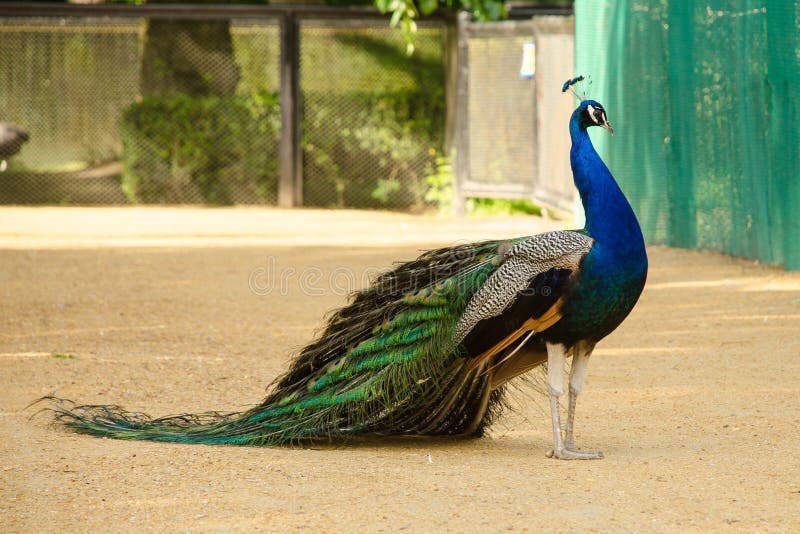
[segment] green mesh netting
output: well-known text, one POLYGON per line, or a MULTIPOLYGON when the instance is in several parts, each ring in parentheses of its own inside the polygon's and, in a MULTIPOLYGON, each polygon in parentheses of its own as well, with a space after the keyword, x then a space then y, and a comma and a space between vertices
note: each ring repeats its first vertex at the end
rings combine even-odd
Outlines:
POLYGON ((702 2, 659 0, 575 0, 577 72, 593 77, 588 95, 603 103, 617 134, 612 138, 599 131, 592 134, 597 147, 633 204, 649 242, 674 246, 714 249, 800 270, 800 1, 709 0, 702 2))

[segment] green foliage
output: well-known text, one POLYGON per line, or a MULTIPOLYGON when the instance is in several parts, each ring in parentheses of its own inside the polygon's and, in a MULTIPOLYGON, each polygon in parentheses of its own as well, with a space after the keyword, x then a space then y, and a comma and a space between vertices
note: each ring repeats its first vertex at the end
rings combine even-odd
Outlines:
POLYGON ((452 161, 452 157, 444 156, 440 156, 435 159, 433 165, 429 164, 426 168, 426 184, 428 188, 424 199, 429 203, 437 206, 441 211, 446 212, 452 211, 454 199, 454 175, 452 161))
POLYGON ((473 14, 476 20, 483 21, 499 20, 507 16, 504 0, 472 0, 468 2, 462 2, 462 0, 410 0, 375 0, 376 7, 383 13, 392 13, 390 23, 392 27, 399 27, 407 43, 407 52, 409 56, 414 50, 414 35, 417 30, 416 20, 423 16, 429 16, 441 7, 456 10, 465 9, 473 14))
MULTIPOLYGON (((422 30, 417 36, 421 45, 413 59, 406 56, 402 39, 398 35, 342 34, 324 43, 336 51, 338 68, 353 71, 338 81, 325 80, 325 85, 313 85, 315 78, 309 75, 305 96, 304 126, 305 182, 304 201, 309 205, 423 209, 425 205, 425 168, 442 149, 445 105, 439 33, 422 30)), ((308 39, 308 46, 321 44, 308 39)))
POLYGON ((278 171, 277 148, 280 127, 278 97, 270 93, 243 97, 191 97, 184 95, 160 98, 151 96, 129 106, 124 112, 121 124, 124 168, 122 182, 123 191, 131 202, 162 203, 193 202, 199 199, 210 204, 229 204, 233 202, 262 202, 272 200, 278 171))
POLYGON ((376 187, 371 193, 371 197, 377 200, 383 204, 387 204, 392 194, 400 191, 401 187, 400 181, 395 178, 383 179, 385 178, 378 178, 376 187))
MULTIPOLYGON (((159 203, 205 202, 211 204, 274 202, 279 171, 277 152, 280 130, 280 113, 277 95, 267 94, 247 97, 190 97, 185 95, 163 98, 150 97, 130 106, 123 115, 121 130, 124 147, 122 189, 131 202, 159 203)), ((406 90, 392 92, 306 93, 302 143, 305 176, 304 200, 307 205, 342 207, 409 208, 421 209, 427 204, 424 168, 432 168, 436 154, 441 151, 444 106, 443 99, 418 91, 406 90)))
POLYGON ((466 200, 465 210, 468 214, 475 215, 531 215, 542 216, 542 207, 535 204, 529 200, 525 199, 505 199, 483 198, 470 198, 466 200))
MULTIPOLYGON (((408 59, 400 35, 342 34, 320 38, 310 31, 304 42, 307 51, 302 68, 303 83, 302 142, 305 204, 311 206, 422 209, 427 205, 425 170, 442 151, 445 105, 438 31, 421 30, 416 36, 420 45, 415 58, 408 59), (329 68, 346 71, 346 76, 318 76, 329 68)), ((278 164, 276 151, 280 120, 278 104, 245 116, 241 113, 245 97, 199 97, 195 103, 185 94, 174 97, 153 96, 131 106, 123 121, 125 156, 124 192, 132 201, 170 203, 196 199, 215 204, 242 202, 243 197, 259 202, 274 200, 277 187, 278 164), (269 122, 268 135, 241 133, 253 128, 252 122, 269 122), (241 188, 255 184, 265 192, 254 196, 241 188), (251 177, 240 170, 246 166, 253 169, 251 177)), ((237 94, 252 93, 258 87, 275 87, 272 71, 256 61, 255 68, 242 68, 237 94)), ((234 33, 238 63, 248 65, 253 61, 250 39, 234 33)))
MULTIPOLYGON (((425 180, 428 188, 424 199, 430 204, 438 206, 442 212, 452 212, 454 197, 454 181, 453 156, 440 156, 435 159, 434 165, 428 165, 425 180)), ((468 198, 465 203, 465 212, 470 215, 516 215, 520 214, 542 216, 542 207, 526 199, 468 198)))
MULTIPOLYGON (((417 29, 416 20, 422 17, 428 16, 441 9, 453 11, 468 11, 477 21, 484 22, 501 20, 507 17, 506 0, 374 0, 375 6, 383 13, 392 13, 391 22, 391 27, 399 27, 407 43, 407 52, 410 56, 414 51, 414 35, 417 29)), ((572 6, 575 0, 531 0, 525 5, 536 6, 561 7, 572 6)), ((328 0, 327 3, 338 4, 348 3, 347 0, 328 0)))
POLYGON ((317 93, 307 94, 303 128, 304 173, 309 179, 305 183, 304 198, 306 204, 328 206, 334 198, 333 207, 357 206, 362 207, 409 207, 420 209, 426 204, 424 169, 432 164, 435 156, 441 149, 443 132, 444 99, 421 91, 405 90, 390 92, 352 92, 344 94, 317 93))

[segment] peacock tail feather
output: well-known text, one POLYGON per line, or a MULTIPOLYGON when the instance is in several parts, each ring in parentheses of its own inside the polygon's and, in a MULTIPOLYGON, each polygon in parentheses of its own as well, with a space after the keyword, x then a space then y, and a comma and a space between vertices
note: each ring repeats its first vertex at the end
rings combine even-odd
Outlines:
POLYGON ((506 241, 488 241, 433 250, 378 277, 371 286, 355 294, 350 303, 333 314, 319 337, 300 352, 286 373, 274 382, 265 401, 245 412, 186 414, 157 418, 111 406, 90 405, 70 407, 58 403, 54 409, 58 420, 76 431, 111 438, 193 443, 245 445, 277 445, 306 439, 371 434, 478 435, 496 413, 503 389, 492 390, 482 368, 470 368, 456 339, 456 326, 470 299, 502 262, 503 253, 523 238, 506 241))
POLYGON ((545 364, 549 365, 548 386, 554 435, 553 455, 563 459, 598 458, 601 454, 575 451, 572 432, 575 398, 580 389, 586 364, 595 344, 619 326, 633 308, 644 287, 647 273, 647 257, 643 237, 633 210, 608 169, 592 146, 586 128, 599 125, 613 133, 602 106, 597 101, 583 100, 570 117, 572 174, 586 212, 586 226, 580 231, 556 231, 505 241, 488 241, 433 250, 382 275, 329 318, 321 334, 296 356, 286 373, 274 382, 265 401, 245 412, 185 414, 154 419, 113 406, 55 406, 56 419, 79 432, 122 439, 237 445, 277 445, 303 440, 364 435, 480 435, 499 412, 505 387, 511 380, 545 364), (571 373, 566 438, 562 441, 558 399, 565 389, 558 373, 568 354, 577 354, 579 371, 571 373))

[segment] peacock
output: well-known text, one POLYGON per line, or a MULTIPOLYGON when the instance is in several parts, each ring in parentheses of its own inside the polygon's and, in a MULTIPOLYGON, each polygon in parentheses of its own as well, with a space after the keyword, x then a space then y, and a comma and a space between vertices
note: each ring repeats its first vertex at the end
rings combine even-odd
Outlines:
MULTIPOLYGON (((285 373, 275 380, 262 403, 243 412, 188 414, 154 418, 113 406, 77 406, 65 400, 54 404, 55 419, 78 432, 113 438, 187 443, 267 446, 357 436, 423 435, 456 436, 481 436, 502 410, 504 393, 510 379, 545 365, 553 431, 553 449, 547 455, 561 459, 602 459, 602 452, 577 449, 573 429, 577 401, 595 344, 617 328, 634 307, 645 285, 648 264, 643 237, 633 210, 594 147, 586 130, 597 125, 614 134, 601 103, 583 98, 570 117, 569 127, 572 143, 570 157, 574 180, 585 209, 586 223, 582 230, 557 231, 499 241, 485 241, 431 250, 377 277, 370 286, 352 295, 348 304, 331 315, 320 335, 299 352, 285 373), (559 402, 565 394, 565 360, 571 355, 567 413, 563 438, 559 402)), ((568 81, 562 90, 568 90, 580 77, 568 81)))

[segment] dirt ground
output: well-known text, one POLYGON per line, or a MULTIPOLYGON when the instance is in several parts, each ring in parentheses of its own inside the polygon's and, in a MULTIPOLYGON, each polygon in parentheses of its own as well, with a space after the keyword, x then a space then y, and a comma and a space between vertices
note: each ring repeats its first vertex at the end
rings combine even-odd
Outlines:
POLYGON ((459 441, 414 439, 308 449, 213 447, 105 440, 67 433, 26 407, 33 399, 52 393, 86 403, 113 403, 159 416, 183 411, 236 410, 258 401, 294 351, 310 340, 326 312, 340 305, 365 276, 428 247, 465 240, 531 234, 563 224, 534 218, 456 219, 342 211, 231 209, 153 209, 3 208, 0 217, 0 532, 154 531, 187 532, 248 531, 442 532, 527 531, 800 531, 800 275, 713 253, 651 247, 651 275, 640 303, 623 326, 598 346, 578 408, 576 429, 579 446, 604 450, 603 461, 569 462, 545 458, 551 441, 547 400, 535 390, 514 395, 517 410, 503 418, 486 438, 459 441))

